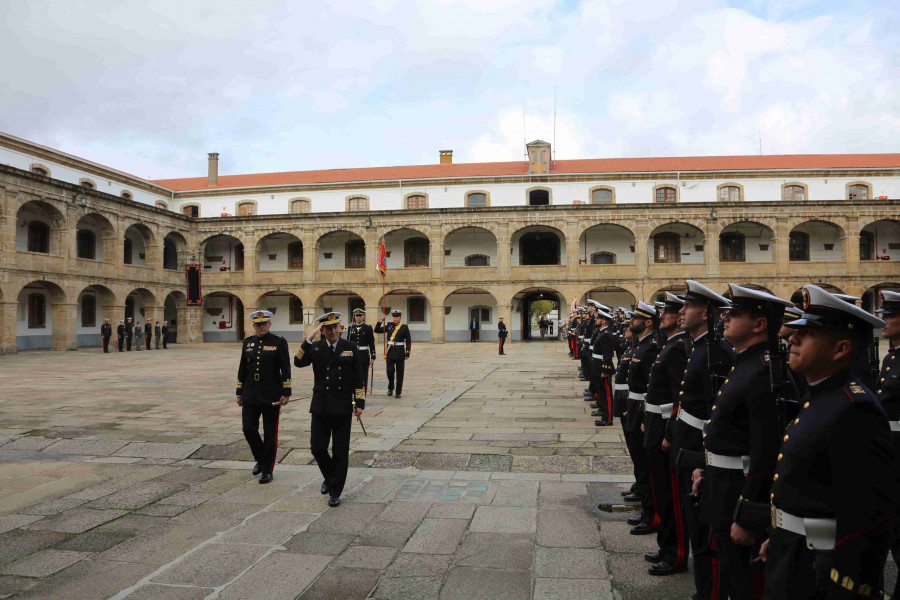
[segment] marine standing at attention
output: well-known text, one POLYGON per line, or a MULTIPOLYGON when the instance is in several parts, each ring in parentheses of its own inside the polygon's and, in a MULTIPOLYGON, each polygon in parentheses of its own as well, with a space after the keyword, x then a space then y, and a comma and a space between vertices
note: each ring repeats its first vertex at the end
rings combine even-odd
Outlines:
POLYGON ((112 329, 108 318, 104 318, 104 322, 101 326, 101 337, 103 352, 105 353, 109 353, 109 343, 112 333, 112 329))
POLYGON ((393 322, 384 326, 385 314, 373 329, 375 333, 384 334, 387 339, 386 365, 388 384, 387 396, 393 395, 396 374, 396 397, 400 398, 402 394, 405 366, 405 360, 409 358, 411 347, 411 337, 408 326, 401 323, 401 311, 396 309, 391 312, 393 322))

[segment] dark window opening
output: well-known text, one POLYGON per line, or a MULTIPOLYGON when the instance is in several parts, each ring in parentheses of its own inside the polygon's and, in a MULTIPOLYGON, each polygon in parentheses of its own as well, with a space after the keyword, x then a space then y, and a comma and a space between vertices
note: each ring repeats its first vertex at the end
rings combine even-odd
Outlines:
POLYGON ((532 206, 549 205, 550 201, 550 195, 548 190, 540 189, 536 190, 529 191, 528 204, 532 206))
POLYGON ((292 295, 289 299, 289 324, 303 324, 303 310, 302 301, 298 298, 292 295))
POLYGON ((426 320, 425 310, 426 306, 426 301, 424 297, 419 296, 417 297, 410 297, 408 300, 408 316, 409 314, 408 322, 412 323, 415 322, 425 322, 426 320))
POLYGON ((429 252, 430 244, 428 239, 424 238, 413 238, 405 240, 404 245, 404 263, 405 267, 421 267, 428 266, 429 262, 429 252))
POLYGON ((235 246, 234 253, 234 271, 244 271, 244 248, 243 244, 239 244, 235 246))
POLYGON ((27 246, 28 250, 32 252, 49 253, 49 245, 50 229, 48 225, 39 221, 33 221, 28 224, 28 242, 27 246))
POLYGON ((28 329, 42 328, 46 327, 46 297, 42 294, 35 293, 28 296, 28 329))
POLYGON ((728 233, 720 235, 720 262, 745 262, 745 251, 744 236, 737 233, 728 233))
POLYGON ((360 297, 351 297, 348 304, 349 314, 353 316, 353 311, 358 308, 364 310, 365 310, 365 301, 360 297))
POLYGON ((124 255, 123 260, 124 264, 133 264, 133 244, 132 240, 126 237, 124 241, 123 249, 124 255))
POLYGON ((520 239, 519 245, 520 265, 556 265, 560 264, 560 239, 555 233, 549 232, 530 232, 524 234, 520 239))
POLYGON ((490 266, 490 257, 486 255, 480 254, 470 255, 465 258, 465 266, 490 266))
POLYGON ((364 268, 365 264, 365 244, 363 240, 350 240, 345 245, 345 268, 349 269, 354 268, 364 268))
POLYGON ((170 270, 178 270, 178 259, 176 245, 171 239, 164 239, 163 260, 163 268, 170 270))
POLYGON ((78 258, 94 260, 96 256, 96 238, 94 233, 89 230, 82 229, 77 231, 76 236, 76 254, 78 258))
POLYGON ((193 206, 188 206, 182 207, 182 213, 187 216, 197 218, 199 217, 199 206, 195 205, 191 205, 193 206))
POLYGON ((615 253, 605 251, 601 251, 592 254, 590 258, 591 260, 591 264, 616 264, 616 257, 615 253))
POLYGON ((96 297, 91 295, 85 295, 82 299, 81 327, 96 327, 96 297))
POLYGON ((669 232, 667 233, 661 233, 654 236, 654 262, 663 264, 668 263, 681 263, 680 244, 680 236, 676 233, 669 232))
POLYGON ((288 270, 301 270, 303 266, 303 247, 302 242, 298 241, 289 244, 287 248, 288 256, 288 270))
POLYGON ((809 261, 809 238, 808 234, 800 232, 791 232, 789 239, 789 261, 809 261))

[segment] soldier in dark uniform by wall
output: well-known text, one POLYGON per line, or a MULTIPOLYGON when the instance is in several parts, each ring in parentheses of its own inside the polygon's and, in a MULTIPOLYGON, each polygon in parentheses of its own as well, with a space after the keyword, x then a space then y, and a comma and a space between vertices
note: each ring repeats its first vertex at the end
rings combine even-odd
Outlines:
POLYGON ((287 341, 283 338, 270 332, 272 312, 259 310, 249 314, 256 334, 243 340, 241 356, 237 379, 237 404, 242 407, 242 430, 257 463, 252 470, 254 475, 261 474, 259 484, 271 483, 277 452, 278 426, 281 406, 289 402, 292 390, 290 358, 287 341), (263 438, 258 434, 260 416, 263 422, 263 438))
POLYGON ((357 344, 359 357, 361 362, 361 367, 365 375, 364 380, 366 393, 368 393, 369 377, 370 367, 374 364, 376 355, 375 348, 375 339, 373 329, 371 325, 365 323, 365 310, 358 308, 353 311, 354 323, 350 324, 346 331, 346 339, 357 344))
POLYGON ((779 424, 777 400, 778 385, 784 381, 782 365, 772 363, 780 360, 777 349, 779 331, 784 311, 791 303, 764 292, 730 284, 731 306, 724 314, 724 338, 737 352, 737 360, 717 394, 704 430, 705 468, 695 475, 695 488, 701 490, 700 520, 711 527, 716 544, 717 554, 725 565, 727 595, 734 600, 755 600, 758 594, 749 561, 757 555, 765 531, 737 509, 740 502, 765 503, 768 499, 782 432, 779 424))
POLYGON ((153 332, 152 320, 148 318, 144 327, 144 336, 145 340, 146 350, 151 350, 151 343, 153 332))
POLYGON ((396 397, 400 398, 402 394, 405 368, 405 361, 410 358, 411 342, 411 337, 408 326, 401 323, 402 312, 394 309, 391 313, 393 321, 385 326, 386 315, 382 315, 381 320, 375 325, 374 333, 384 334, 384 338, 387 344, 386 361, 386 372, 388 383, 387 395, 391 396, 394 392, 395 386, 395 373, 396 375, 396 397))
POLYGON ((720 311, 730 305, 725 298, 693 280, 687 280, 686 293, 680 297, 685 303, 680 312, 682 328, 692 341, 692 347, 678 391, 679 405, 677 418, 670 422, 667 434, 671 440, 670 454, 676 474, 682 506, 681 515, 688 534, 694 560, 694 574, 697 597, 701 600, 713 598, 717 590, 722 590, 724 583, 721 561, 714 557, 715 546, 709 527, 699 521, 699 507, 693 495, 693 471, 705 465, 702 441, 702 429, 709 416, 718 382, 732 366, 735 357, 731 348, 725 341, 716 339, 713 329, 720 311))
POLYGON ((162 345, 163 349, 167 349, 168 335, 168 328, 167 321, 163 321, 161 329, 162 339, 162 345))
POLYGON ((611 379, 614 374, 614 369, 612 359, 614 352, 614 341, 609 331, 609 326, 612 320, 612 316, 603 310, 598 310, 595 320, 595 334, 592 340, 591 349, 591 377, 589 389, 587 393, 596 402, 590 406, 597 408, 591 415, 599 418, 595 422, 595 426, 608 426, 613 424, 613 397, 611 379))
POLYGON ((155 347, 158 351, 160 349, 161 337, 161 329, 159 321, 156 321, 154 329, 155 347))
MULTIPOLYGON (((894 456, 894 473, 900 473, 900 364, 897 360, 900 344, 900 292, 884 291, 880 293, 881 308, 875 312, 880 315, 885 323, 881 331, 881 336, 888 340, 890 347, 883 359, 875 391, 877 399, 885 410, 891 428, 891 439, 894 456)), ((900 514, 895 513, 891 530, 890 550, 895 563, 900 567, 900 514)), ((897 598, 899 586, 895 586, 892 598, 897 598)))
POLYGON ((105 318, 100 330, 103 352, 105 353, 109 353, 109 343, 112 333, 112 328, 109 322, 109 318, 105 318))
POLYGON ((659 524, 654 501, 655 492, 652 485, 646 451, 643 445, 644 404, 651 367, 659 351, 657 340, 658 312, 655 307, 640 301, 632 315, 630 327, 636 339, 636 348, 629 361, 628 382, 628 399, 625 417, 625 429, 626 442, 633 464, 638 496, 642 505, 641 522, 630 530, 631 535, 643 535, 655 533, 659 524))
POLYGON ((131 351, 132 343, 134 332, 134 327, 132 323, 132 319, 130 318, 126 318, 125 327, 125 331, 126 351, 131 351))
POLYGON ((306 338, 294 358, 294 365, 301 368, 312 365, 314 374, 313 394, 310 406, 311 421, 310 448, 324 479, 320 493, 329 495, 329 506, 335 507, 341 503, 340 497, 346 481, 349 459, 349 446, 353 416, 359 417, 365 408, 364 371, 364 358, 360 358, 358 347, 354 342, 340 338, 340 313, 332 312, 319 316, 317 327, 306 338), (311 341, 321 332, 323 337, 315 342, 311 341), (332 453, 328 452, 329 440, 332 445, 332 453))
POLYGON ((803 287, 803 317, 789 324, 796 332, 791 337, 790 367, 806 376, 810 386, 797 417, 787 426, 777 460, 770 499, 772 506, 772 529, 760 553, 766 561, 764 597, 773 599, 882 597, 884 564, 889 540, 888 524, 895 507, 898 490, 891 443, 889 421, 875 394, 856 380, 852 373, 855 352, 866 352, 874 327, 882 328, 885 322, 857 307, 849 304, 813 284, 803 287))
POLYGON ((498 329, 499 351, 499 355, 505 355, 504 348, 505 342, 508 335, 508 331, 506 326, 504 322, 504 317, 500 315, 498 322, 498 329))
POLYGON ((657 536, 658 551, 646 554, 645 559, 653 564, 649 569, 649 574, 662 576, 687 571, 688 547, 687 534, 680 516, 680 497, 674 473, 670 468, 669 452, 663 445, 666 428, 674 410, 675 400, 687 361, 687 337, 679 326, 680 310, 684 302, 668 291, 660 309, 660 341, 665 337, 665 341, 650 370, 645 405, 643 442, 653 487, 656 510, 659 517, 657 536))
POLYGON ((117 328, 118 350, 120 352, 122 352, 126 336, 126 326, 124 320, 120 320, 117 328))

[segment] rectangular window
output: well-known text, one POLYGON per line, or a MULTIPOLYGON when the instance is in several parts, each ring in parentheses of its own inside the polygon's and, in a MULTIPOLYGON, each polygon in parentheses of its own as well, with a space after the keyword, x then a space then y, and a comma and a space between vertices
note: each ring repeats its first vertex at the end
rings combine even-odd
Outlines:
POLYGON ((297 297, 291 296, 289 300, 289 323, 293 325, 296 324, 303 324, 303 309, 301 300, 297 297))
POLYGON ((82 299, 82 303, 81 326, 86 328, 96 326, 96 296, 84 296, 82 299))
POLYGON ((365 243, 361 240, 350 240, 345 245, 345 268, 349 269, 354 268, 365 268, 365 243))
POLYGON ((367 199, 362 197, 355 197, 347 200, 347 211, 350 212, 363 211, 367 210, 367 199))
POLYGON ((182 208, 182 213, 187 216, 196 218, 199 217, 199 207, 195 205, 191 206, 186 206, 182 208))
POLYGON ((126 237, 124 241, 123 249, 124 253, 124 259, 123 257, 124 264, 133 264, 133 247, 132 240, 126 237))
POLYGON ((672 203, 676 202, 676 192, 675 188, 671 187, 665 187, 656 189, 655 201, 658 203, 672 203))
POLYGON ((470 207, 482 207, 487 206, 486 194, 482 193, 472 193, 467 196, 467 205, 470 207))
POLYGON ((602 189, 592 190, 591 204, 595 204, 608 205, 612 203, 612 193, 610 190, 602 189))
POLYGON ((37 329, 46 327, 46 298, 41 294, 32 294, 28 296, 28 314, 27 316, 29 329, 37 329))
POLYGON ((302 269, 303 263, 303 249, 302 242, 294 242, 288 245, 288 266, 289 270, 298 270, 302 269))
POLYGON ((234 271, 244 271, 244 248, 243 244, 240 244, 235 247, 234 252, 234 271))
POLYGON ((421 297, 410 297, 408 300, 408 316, 409 314, 408 322, 413 323, 422 323, 426 321, 425 310, 425 304, 426 306, 425 298, 420 296, 421 297))
POLYGON ((249 202, 245 202, 238 205, 237 216, 249 216, 253 215, 253 204, 249 202))
POLYGON ((426 199, 424 195, 412 195, 407 198, 407 208, 411 210, 424 209, 426 208, 426 199))
POLYGON ((481 308, 480 323, 491 323, 491 312, 489 308, 481 308))

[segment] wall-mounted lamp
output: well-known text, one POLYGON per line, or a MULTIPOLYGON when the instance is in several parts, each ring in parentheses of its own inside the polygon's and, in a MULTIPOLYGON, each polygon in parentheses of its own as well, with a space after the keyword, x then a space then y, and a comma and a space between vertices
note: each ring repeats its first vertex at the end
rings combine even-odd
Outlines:
POLYGON ((371 216, 368 216, 366 220, 366 228, 368 229, 372 227, 373 226, 373 222, 371 216))
POLYGON ((710 214, 710 218, 714 220, 717 219, 718 216, 717 211, 715 207, 714 206, 711 210, 710 214))

